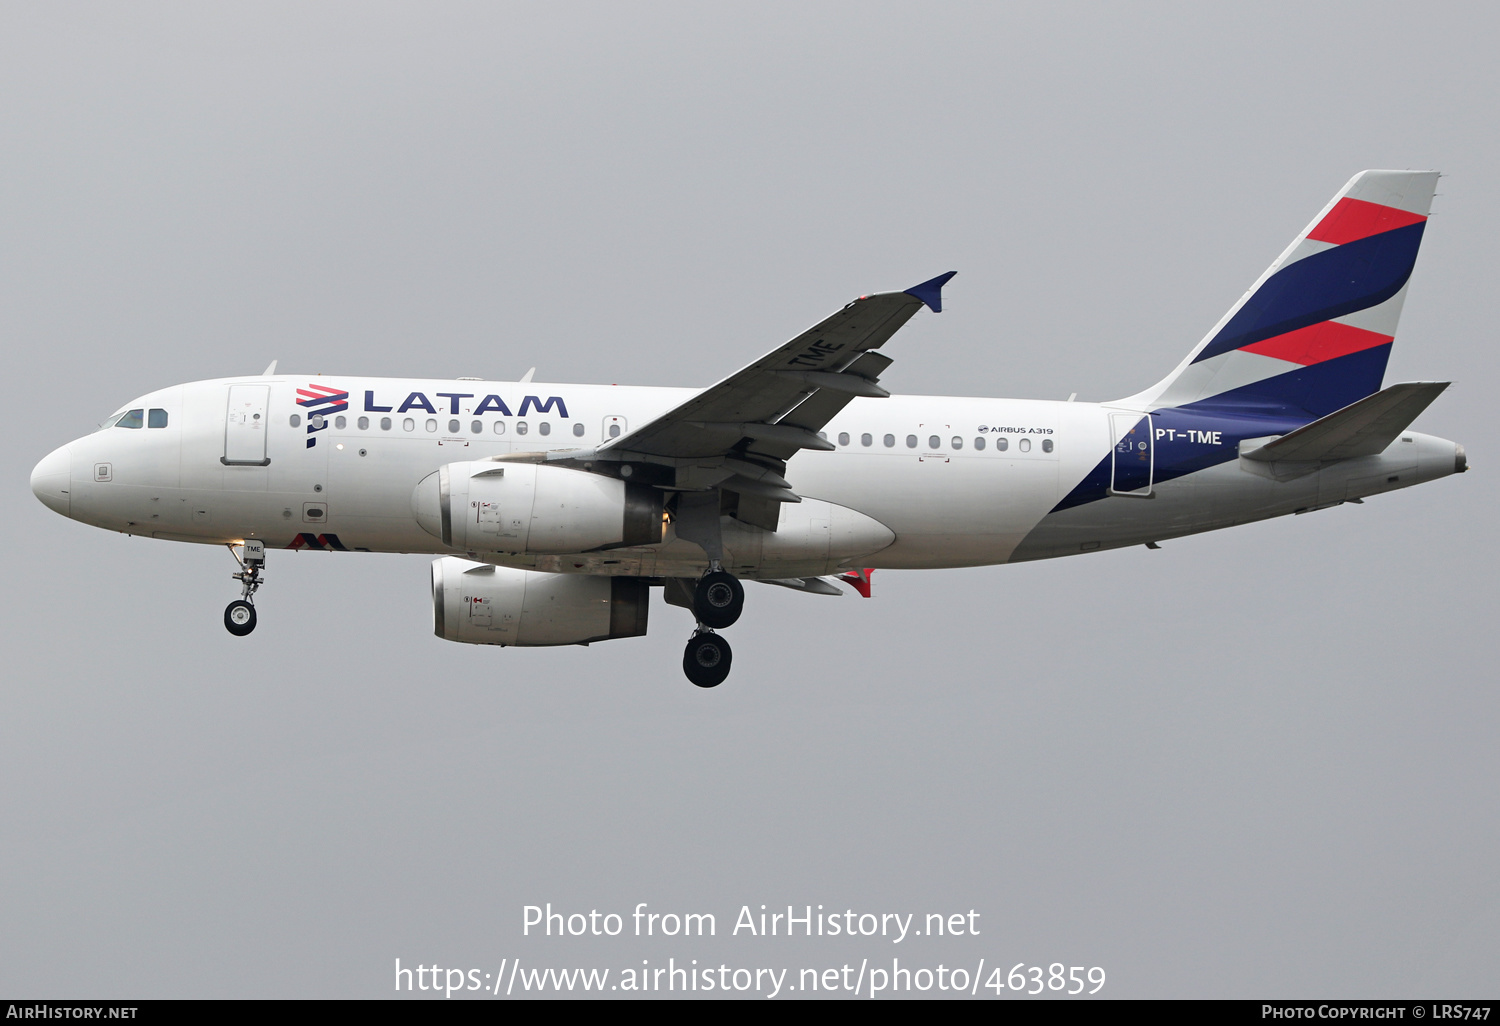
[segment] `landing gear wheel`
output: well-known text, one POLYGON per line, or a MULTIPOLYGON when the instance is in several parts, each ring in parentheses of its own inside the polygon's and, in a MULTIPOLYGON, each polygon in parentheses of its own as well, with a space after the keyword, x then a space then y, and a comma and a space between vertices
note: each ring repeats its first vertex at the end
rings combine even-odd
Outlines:
POLYGON ((224 621, 226 629, 235 636, 244 636, 250 634, 255 628, 257 621, 257 616, 254 606, 243 600, 236 600, 227 606, 224 613, 224 621))
POLYGON ((740 618, 744 601, 744 590, 742 584, 732 575, 719 569, 702 576, 695 589, 693 604, 693 612, 700 623, 711 629, 724 629, 734 624, 740 618))
POLYGON ((683 659, 683 668, 686 675, 693 684, 702 688, 712 688, 723 682, 729 674, 732 661, 732 652, 727 640, 712 632, 706 631, 695 634, 688 642, 683 659))

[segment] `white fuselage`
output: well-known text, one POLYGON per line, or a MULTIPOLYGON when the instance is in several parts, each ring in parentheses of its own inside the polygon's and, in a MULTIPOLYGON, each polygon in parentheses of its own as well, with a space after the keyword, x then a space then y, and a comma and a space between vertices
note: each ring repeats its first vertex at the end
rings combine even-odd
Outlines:
MULTIPOLYGON (((724 519, 725 566, 750 579, 826 574, 841 567, 934 568, 997 564, 1144 543, 1328 505, 1446 476, 1462 465, 1456 444, 1407 430, 1380 455, 1341 461, 1283 480, 1258 472, 1234 453, 1235 440, 1211 429, 1158 432, 1158 452, 1200 453, 1218 462, 1153 484, 1137 495, 1114 494, 1059 510, 1057 505, 1109 457, 1125 424, 1146 412, 1113 404, 926 396, 854 399, 824 430, 836 451, 804 451, 789 461, 785 476, 804 502, 783 504, 776 533, 724 519)), ((275 375, 196 382, 149 393, 126 408, 164 411, 165 426, 107 427, 58 449, 38 467, 32 483, 49 506, 77 520, 124 533, 200 543, 234 543, 257 537, 269 547, 394 552, 454 553, 419 525, 413 514, 413 488, 439 467, 503 454, 596 447, 656 418, 696 393, 690 389, 415 379, 309 379, 275 375), (321 424, 298 399, 319 386, 327 393, 347 396, 345 409, 326 404, 321 424)), ((488 561, 539 570, 661 577, 696 576, 708 564, 703 550, 667 530, 662 544, 561 555, 479 555, 488 561)))

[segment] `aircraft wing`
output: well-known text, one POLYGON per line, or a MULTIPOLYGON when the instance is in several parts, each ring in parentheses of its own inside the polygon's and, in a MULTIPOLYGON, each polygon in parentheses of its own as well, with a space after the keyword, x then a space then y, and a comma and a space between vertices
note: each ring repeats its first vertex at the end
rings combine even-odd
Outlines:
POLYGON ((785 461, 801 449, 834 449, 816 433, 854 397, 887 397, 876 380, 892 359, 874 352, 924 305, 939 313, 942 287, 956 272, 949 272, 907 290, 861 297, 800 335, 661 416, 600 448, 599 454, 695 464, 701 482, 710 482, 715 469, 730 471, 702 487, 723 487, 775 501, 799 501, 780 475, 785 461))

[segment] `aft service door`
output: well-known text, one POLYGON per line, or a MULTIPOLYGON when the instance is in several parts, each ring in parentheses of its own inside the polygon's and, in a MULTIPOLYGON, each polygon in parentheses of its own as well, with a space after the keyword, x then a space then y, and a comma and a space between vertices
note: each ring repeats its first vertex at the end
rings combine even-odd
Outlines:
POLYGON ((1151 436, 1151 420, 1150 415, 1111 413, 1112 435, 1117 438, 1113 448, 1111 486, 1111 493, 1118 495, 1147 497, 1151 494, 1153 474, 1153 448, 1151 436))
POLYGON ((225 433, 225 446, 222 464, 233 466, 266 466, 270 462, 266 455, 269 385, 230 385, 229 392, 225 433))

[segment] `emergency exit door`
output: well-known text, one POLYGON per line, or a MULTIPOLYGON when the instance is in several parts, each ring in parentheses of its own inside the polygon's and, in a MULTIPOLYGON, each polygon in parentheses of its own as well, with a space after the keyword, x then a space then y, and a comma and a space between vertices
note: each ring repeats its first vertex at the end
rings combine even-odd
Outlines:
POLYGON ((1149 498, 1152 489, 1154 461, 1150 415, 1111 413, 1112 433, 1117 440, 1114 445, 1112 459, 1111 494, 1149 498))
POLYGON ((266 439, 268 424, 268 403, 270 386, 266 385, 230 385, 226 418, 224 454, 220 461, 227 466, 266 466, 270 462, 266 455, 266 439))

